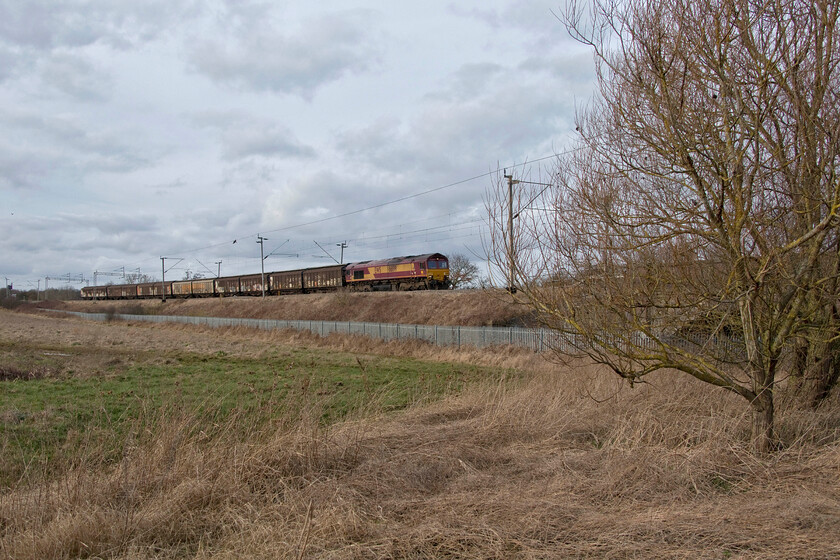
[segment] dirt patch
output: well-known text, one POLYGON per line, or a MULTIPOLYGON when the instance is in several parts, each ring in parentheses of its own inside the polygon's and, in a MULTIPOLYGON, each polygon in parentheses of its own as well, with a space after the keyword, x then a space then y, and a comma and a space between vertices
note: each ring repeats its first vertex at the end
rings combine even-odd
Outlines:
POLYGON ((48 374, 48 370, 41 368, 36 368, 28 370, 24 370, 11 365, 0 365, 0 381, 24 380, 23 381, 45 378, 48 374))

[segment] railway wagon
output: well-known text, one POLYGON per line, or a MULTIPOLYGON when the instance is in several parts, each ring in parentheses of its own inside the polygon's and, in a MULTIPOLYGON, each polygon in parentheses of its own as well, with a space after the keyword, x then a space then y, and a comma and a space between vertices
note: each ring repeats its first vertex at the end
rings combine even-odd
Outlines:
POLYGON ((302 279, 303 270, 300 269, 291 271, 274 272, 269 274, 269 283, 272 293, 300 293, 303 289, 303 277, 302 279))
POLYGON ((150 298, 161 297, 165 294, 168 298, 173 295, 173 282, 150 282, 137 285, 137 292, 139 297, 146 298, 150 298))
POLYGON ((344 283, 343 265, 331 265, 329 266, 306 269, 302 270, 302 286, 303 292, 334 291, 342 287, 344 283))
POLYGON ((227 295, 236 295, 240 293, 240 277, 223 277, 215 280, 215 294, 224 296, 227 295))
POLYGON ((81 295, 82 299, 107 299, 107 286, 90 286, 88 287, 83 287, 81 290, 81 295))
POLYGON ((187 280, 188 281, 176 281, 172 283, 172 295, 176 297, 190 297, 192 294, 192 285, 191 281, 187 280))
MULTIPOLYGON (((255 274, 251 275, 239 276, 239 285, 240 283, 239 293, 243 295, 259 295, 263 292, 262 278, 262 274, 255 274)), ((270 292, 268 281, 268 275, 266 275, 266 284, 264 287, 266 293, 270 292)))
POLYGON ((209 297, 215 295, 215 283, 214 279, 195 279, 191 281, 191 292, 193 297, 209 297))
POLYGON ((366 261, 348 264, 345 269, 345 284, 353 290, 387 290, 446 289, 449 285, 449 270, 448 259, 440 253, 408 256, 382 260, 366 261))
POLYGON ((134 284, 127 284, 125 285, 112 285, 106 286, 107 299, 134 299, 138 297, 138 285, 134 284))

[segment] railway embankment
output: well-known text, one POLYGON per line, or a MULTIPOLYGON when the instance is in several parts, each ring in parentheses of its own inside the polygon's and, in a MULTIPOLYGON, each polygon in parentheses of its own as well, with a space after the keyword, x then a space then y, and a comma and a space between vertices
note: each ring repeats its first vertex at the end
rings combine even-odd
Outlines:
POLYGON ((452 291, 379 292, 367 293, 342 292, 323 294, 299 294, 278 296, 189 299, 108 301, 41 302, 38 306, 89 312, 110 312, 136 314, 178 315, 266 319, 373 322, 430 325, 469 326, 532 326, 534 322, 528 308, 516 304, 506 292, 495 290, 457 290, 452 291))

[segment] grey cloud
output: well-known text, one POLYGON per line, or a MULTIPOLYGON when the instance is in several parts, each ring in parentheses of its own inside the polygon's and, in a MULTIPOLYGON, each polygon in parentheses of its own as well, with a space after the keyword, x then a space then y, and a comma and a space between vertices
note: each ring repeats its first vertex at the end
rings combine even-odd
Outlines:
POLYGON ((101 101, 106 98, 111 86, 110 78, 86 59, 78 56, 66 53, 56 53, 42 61, 39 69, 44 83, 56 90, 61 92, 79 101, 101 101))
POLYGON ((117 48, 124 48, 153 39, 173 23, 198 14, 198 10, 192 2, 172 2, 168 0, 116 3, 106 0, 73 0, 62 2, 50 0, 28 0, 24 2, 13 0, 0 0, 0 39, 17 46, 38 50, 50 50, 62 47, 76 48, 102 42, 117 48))
POLYGON ((475 63, 464 65, 452 75, 447 89, 429 94, 427 98, 448 99, 474 99, 478 96, 485 94, 489 88, 493 86, 494 81, 503 74, 504 68, 500 65, 493 63, 475 63))
POLYGON ((19 68, 25 66, 26 57, 19 53, 0 44, 0 83, 2 83, 17 73, 19 68))
POLYGON ((464 65, 447 81, 447 87, 424 97, 418 114, 406 123, 384 120, 369 127, 339 134, 337 147, 351 159, 385 172, 403 174, 427 169, 434 170, 441 178, 458 176, 462 169, 479 168, 490 162, 514 158, 541 157, 549 153, 532 153, 538 146, 546 146, 568 133, 574 109, 575 96, 591 90, 592 76, 591 64, 584 64, 585 53, 577 52, 572 56, 532 59, 511 70, 492 63, 464 65), (567 76, 566 68, 583 67, 570 80, 567 76), (508 75, 516 75, 516 81, 508 80, 508 75))
POLYGON ((232 160, 252 156, 270 157, 275 156, 312 157, 316 154, 313 149, 296 141, 291 131, 283 127, 273 127, 266 129, 249 128, 238 130, 228 130, 223 135, 225 147, 224 153, 225 159, 232 160))
POLYGON ((70 184, 79 181, 85 174, 104 171, 131 171, 148 165, 148 160, 138 153, 135 147, 126 143, 125 138, 132 136, 129 132, 117 130, 88 130, 72 118, 46 118, 30 112, 14 111, 0 111, 0 127, 6 132, 6 136, 0 139, 0 185, 9 188, 34 188, 49 183, 70 184))
POLYGON ((313 148, 300 142, 291 130, 273 120, 254 117, 239 113, 207 113, 195 116, 194 121, 200 126, 216 129, 223 146, 223 156, 226 160, 231 161, 257 156, 266 158, 277 157, 312 158, 317 154, 313 148))
POLYGON ((258 90, 295 94, 309 100, 320 86, 337 80, 346 74, 366 71, 376 56, 376 49, 370 37, 370 12, 355 11, 329 15, 307 21, 303 27, 292 32, 287 31, 280 22, 266 18, 250 21, 245 25, 234 28, 235 34, 216 40, 200 41, 191 56, 194 69, 215 81, 258 90))
POLYGON ((457 173, 462 169, 480 167, 491 161, 518 155, 534 145, 534 139, 543 140, 557 134, 557 119, 568 110, 568 105, 558 101, 550 94, 534 95, 518 87, 498 92, 486 98, 464 102, 432 101, 418 117, 412 120, 408 129, 373 127, 340 135, 338 147, 353 159, 359 159, 379 169, 400 173, 424 169, 435 170, 442 177, 457 173))
POLYGON ((561 91, 590 95, 594 92, 595 76, 592 52, 588 49, 578 47, 569 49, 563 54, 545 57, 532 57, 525 60, 518 66, 518 71, 533 74, 542 74, 556 81, 558 76, 562 76, 561 91))

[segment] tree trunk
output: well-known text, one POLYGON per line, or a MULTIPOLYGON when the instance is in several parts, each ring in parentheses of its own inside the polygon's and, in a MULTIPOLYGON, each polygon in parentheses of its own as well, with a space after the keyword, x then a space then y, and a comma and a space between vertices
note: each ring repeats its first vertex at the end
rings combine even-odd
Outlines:
POLYGON ((807 392, 806 397, 809 404, 812 408, 816 408, 830 395, 840 376, 840 367, 838 367, 839 358, 837 344, 831 344, 826 346, 826 351, 822 359, 811 367, 805 379, 807 392))
POLYGON ((764 388, 751 403, 753 416, 752 433, 752 444, 756 453, 761 454, 769 453, 779 447, 774 428, 774 406, 772 388, 764 388))

